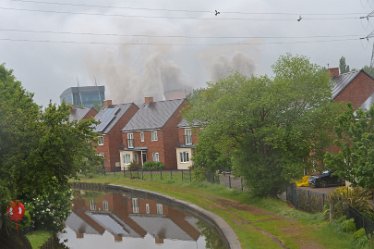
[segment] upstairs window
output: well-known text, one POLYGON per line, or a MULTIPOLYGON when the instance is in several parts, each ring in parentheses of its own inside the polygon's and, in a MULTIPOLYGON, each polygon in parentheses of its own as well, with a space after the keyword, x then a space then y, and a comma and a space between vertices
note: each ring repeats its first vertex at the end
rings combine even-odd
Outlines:
POLYGON ((144 142, 144 132, 140 132, 140 141, 143 142, 144 142))
POLYGON ((184 133, 185 145, 192 145, 192 130, 190 129, 184 129, 184 133))
POLYGON ((98 136, 98 144, 99 146, 103 146, 104 144, 104 137, 102 136, 98 136))
POLYGON ((151 141, 158 141, 158 136, 157 131, 151 131, 151 141))
POLYGON ((127 133, 127 136, 128 148, 134 148, 134 138, 133 133, 127 133))

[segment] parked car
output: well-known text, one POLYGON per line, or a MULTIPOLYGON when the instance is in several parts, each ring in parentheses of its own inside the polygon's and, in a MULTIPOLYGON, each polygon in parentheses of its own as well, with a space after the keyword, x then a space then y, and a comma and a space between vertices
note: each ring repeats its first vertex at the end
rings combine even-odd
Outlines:
POLYGON ((321 187, 325 188, 326 187, 339 186, 343 186, 345 183, 345 181, 339 178, 339 177, 332 174, 333 172, 329 170, 325 171, 323 171, 322 174, 313 176, 312 175, 309 179, 309 185, 312 187, 321 187))

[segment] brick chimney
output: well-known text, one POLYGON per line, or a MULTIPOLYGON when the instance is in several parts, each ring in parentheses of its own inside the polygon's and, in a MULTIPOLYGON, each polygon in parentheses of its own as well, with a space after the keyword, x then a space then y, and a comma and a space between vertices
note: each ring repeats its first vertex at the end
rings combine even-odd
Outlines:
POLYGON ((104 100, 103 103, 103 108, 107 108, 112 107, 112 100, 104 100))
POLYGON ((340 74, 340 69, 337 67, 333 68, 328 68, 328 71, 331 78, 334 78, 339 76, 340 74))
POLYGON ((148 105, 149 104, 153 103, 153 97, 145 97, 144 99, 144 103, 148 105))

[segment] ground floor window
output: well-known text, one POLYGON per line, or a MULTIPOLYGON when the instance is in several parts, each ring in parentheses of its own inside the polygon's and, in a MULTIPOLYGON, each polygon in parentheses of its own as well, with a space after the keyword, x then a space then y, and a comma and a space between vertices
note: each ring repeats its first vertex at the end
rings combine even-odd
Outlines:
POLYGON ((127 154, 127 153, 123 155, 123 160, 124 164, 130 164, 131 162, 131 158, 130 154, 127 154))
POLYGON ((187 152, 180 152, 180 162, 183 162, 181 163, 185 162, 189 162, 189 153, 187 152))
POLYGON ((159 162, 160 161, 159 154, 158 152, 154 152, 153 154, 152 152, 152 158, 154 162, 159 162))

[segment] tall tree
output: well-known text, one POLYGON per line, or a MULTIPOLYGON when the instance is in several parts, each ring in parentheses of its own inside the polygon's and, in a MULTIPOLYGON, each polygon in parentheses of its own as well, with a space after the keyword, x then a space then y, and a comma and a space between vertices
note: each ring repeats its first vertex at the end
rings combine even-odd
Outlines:
MULTIPOLYGON (((4 214, 5 209, 10 200, 16 199, 28 202, 33 202, 39 197, 44 196, 59 195, 61 200, 64 196, 63 206, 59 205, 54 206, 54 210, 50 210, 51 217, 69 207, 69 195, 62 195, 69 190, 68 179, 75 176, 80 172, 84 172, 90 167, 95 165, 98 159, 92 146, 95 136, 92 130, 93 121, 69 122, 69 107, 64 104, 60 106, 51 104, 43 111, 33 102, 32 95, 26 91, 16 79, 11 70, 7 70, 4 65, 0 65, 0 197, 0 205, 1 213, 4 214)), ((63 219, 53 223, 56 227, 61 226, 63 219)), ((36 213, 32 214, 34 220, 38 218, 36 213)))
MULTIPOLYGON (((305 57, 280 56, 273 68, 275 75, 274 79, 264 76, 247 78, 238 74, 233 75, 214 84, 210 84, 208 88, 201 91, 191 99, 191 107, 186 114, 187 118, 201 120, 206 126, 202 131, 201 142, 205 144, 214 144, 214 148, 224 155, 224 158, 230 158, 235 170, 245 177, 254 194, 261 195, 276 195, 287 185, 291 178, 302 174, 306 159, 312 150, 328 143, 326 137, 334 115, 331 100, 331 95, 328 76, 325 70, 309 62, 305 57)), ((196 150, 198 158, 203 151, 196 150)), ((196 167, 205 167, 196 163, 196 167)))
POLYGON ((350 71, 350 69, 349 65, 346 64, 346 60, 344 56, 342 56, 339 61, 339 66, 341 74, 342 73, 346 73, 350 71))

